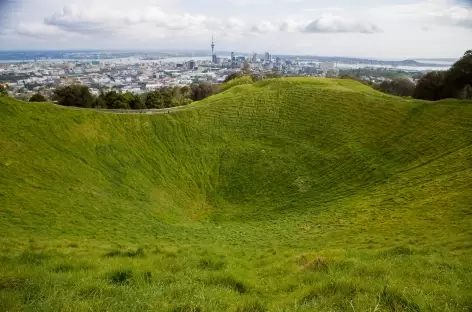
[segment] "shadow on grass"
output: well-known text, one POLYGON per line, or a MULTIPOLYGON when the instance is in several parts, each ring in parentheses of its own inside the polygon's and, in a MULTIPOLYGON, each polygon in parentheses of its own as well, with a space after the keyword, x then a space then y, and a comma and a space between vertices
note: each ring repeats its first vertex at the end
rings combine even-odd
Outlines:
POLYGON ((172 309, 172 312, 200 312, 203 310, 198 306, 196 306, 192 304, 182 304, 184 305, 180 305, 172 309))
POLYGON ((61 273, 70 272, 74 270, 74 267, 72 265, 68 264, 60 264, 56 266, 51 270, 56 273, 61 273))
POLYGON ((348 282, 332 282, 314 288, 309 291, 300 299, 299 304, 310 304, 320 300, 324 298, 328 298, 333 301, 336 305, 343 309, 350 309, 348 302, 354 299, 358 293, 364 292, 363 290, 352 283, 348 282))
POLYGON ((383 256, 410 256, 414 254, 415 254, 415 251, 413 249, 406 247, 402 246, 398 246, 384 251, 382 253, 383 256))
POLYGON ((50 256, 44 252, 42 251, 35 251, 27 249, 22 252, 19 257, 19 261, 24 264, 39 265, 40 265, 46 260, 50 258, 50 256))
POLYGON ((0 276, 0 290, 17 290, 21 289, 30 282, 31 278, 27 276, 0 276))
POLYGON ((199 268, 205 270, 215 270, 213 271, 221 270, 225 265, 225 264, 224 260, 211 258, 204 258, 199 261, 199 268))
POLYGON ((122 285, 129 284, 133 278, 133 274, 132 270, 128 269, 118 269, 120 270, 115 270, 107 274, 107 278, 110 283, 117 285, 122 285))
POLYGON ((106 257, 127 257, 131 258, 140 257, 145 257, 145 254, 143 248, 138 248, 137 250, 133 251, 129 250, 125 251, 117 250, 113 250, 109 252, 104 255, 106 257))
POLYGON ((231 289, 241 294, 243 294, 249 292, 249 287, 242 282, 229 275, 214 275, 209 278, 206 282, 206 284, 219 286, 231 289))
POLYGON ((238 306, 236 310, 238 312, 263 312, 268 311, 264 304, 259 301, 255 300, 256 301, 251 301, 245 302, 238 306))

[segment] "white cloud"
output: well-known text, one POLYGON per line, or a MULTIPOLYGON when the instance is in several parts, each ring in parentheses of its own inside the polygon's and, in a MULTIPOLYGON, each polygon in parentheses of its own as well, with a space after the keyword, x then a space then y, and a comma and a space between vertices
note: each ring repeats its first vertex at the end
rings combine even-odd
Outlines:
POLYGON ((35 37, 47 37, 59 35, 61 32, 59 29, 46 25, 39 23, 20 23, 14 30, 15 33, 19 35, 35 37))
POLYGON ((279 25, 279 30, 283 32, 293 32, 297 31, 303 33, 328 33, 332 34, 337 33, 357 33, 368 34, 382 32, 381 28, 375 24, 362 22, 349 18, 328 14, 323 14, 322 16, 314 20, 302 22, 293 20, 291 19, 282 21, 279 25))
POLYGON ((412 22, 417 22, 433 24, 439 23, 445 25, 452 26, 456 26, 468 28, 472 28, 472 6, 471 2, 464 1, 444 0, 424 0, 419 2, 407 4, 375 7, 369 11, 374 15, 379 16, 387 20, 402 20, 412 22))
POLYGON ((251 27, 251 31, 257 33, 264 33, 273 32, 277 30, 279 28, 270 22, 265 20, 256 24, 251 27))
POLYGON ((64 40, 75 37, 76 35, 66 32, 56 27, 36 22, 23 22, 18 24, 11 28, 6 28, 0 31, 0 35, 4 35, 12 37, 27 37, 31 38, 35 40, 41 40, 45 41, 53 39, 52 38, 63 41, 64 40))
POLYGON ((302 22, 289 19, 276 23, 272 23, 267 21, 263 21, 251 27, 251 31, 257 33, 266 33, 278 31, 285 32, 316 33, 358 33, 369 34, 383 31, 378 26, 370 23, 364 23, 351 19, 329 14, 325 14, 314 20, 302 22))
POLYGON ((280 31, 285 32, 293 32, 298 30, 300 26, 299 23, 293 20, 289 19, 282 21, 279 26, 280 31))
POLYGON ((467 28, 472 29, 472 8, 468 8, 460 7, 455 6, 450 9, 437 17, 437 21, 443 22, 447 24, 455 25, 467 28))
POLYGON ((165 12, 159 7, 152 6, 141 9, 121 10, 98 7, 85 8, 74 5, 72 6, 66 6, 61 13, 55 13, 50 17, 44 18, 44 23, 50 26, 54 26, 68 32, 73 32, 83 34, 98 36, 125 32, 140 35, 144 34, 136 31, 146 29, 149 31, 190 31, 195 34, 200 33, 204 30, 211 30, 218 33, 229 31, 242 31, 245 25, 244 21, 236 18, 230 18, 226 20, 188 13, 176 14, 165 12))
POLYGON ((335 15, 325 14, 315 20, 303 22, 296 22, 292 20, 286 20, 282 22, 274 22, 263 20, 247 28, 243 20, 236 18, 222 19, 203 15, 186 13, 174 14, 163 11, 160 7, 152 6, 140 9, 122 10, 96 6, 83 7, 75 5, 70 5, 63 8, 62 12, 53 14, 43 20, 46 26, 55 27, 63 31, 92 36, 108 36, 120 33, 138 33, 142 35, 142 29, 159 31, 177 32, 190 31, 194 34, 202 34, 210 31, 220 36, 228 36, 229 34, 240 35, 244 33, 250 33, 263 34, 280 31, 289 32, 297 31, 303 33, 373 33, 381 31, 378 26, 367 23, 362 23, 335 15))
POLYGON ((306 26, 302 27, 301 31, 307 33, 362 33, 367 34, 381 32, 381 28, 374 24, 361 22, 339 16, 327 14, 319 18, 308 23, 306 26))
POLYGON ((151 7, 141 11, 133 10, 128 11, 99 7, 91 7, 87 8, 74 5, 64 7, 61 13, 55 13, 51 16, 44 19, 44 23, 47 25, 55 26, 65 31, 86 34, 100 35, 120 32, 125 28, 134 25, 146 23, 153 23, 157 26, 164 27, 171 29, 179 28, 189 17, 174 18, 166 14, 156 7, 151 7))

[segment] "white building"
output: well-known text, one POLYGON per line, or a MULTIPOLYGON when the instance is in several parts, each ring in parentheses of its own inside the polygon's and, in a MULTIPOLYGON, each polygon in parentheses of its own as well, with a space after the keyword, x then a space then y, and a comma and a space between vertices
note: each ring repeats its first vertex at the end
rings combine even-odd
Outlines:
POLYGON ((323 72, 327 72, 335 69, 335 63, 331 62, 324 62, 320 64, 320 68, 323 72))

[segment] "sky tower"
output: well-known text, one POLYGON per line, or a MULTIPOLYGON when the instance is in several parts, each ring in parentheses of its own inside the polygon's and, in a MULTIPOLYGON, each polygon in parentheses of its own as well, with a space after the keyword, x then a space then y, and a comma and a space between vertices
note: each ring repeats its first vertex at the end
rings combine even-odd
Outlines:
POLYGON ((214 47, 215 49, 214 38, 212 34, 212 41, 211 45, 212 51, 212 63, 215 63, 215 60, 214 47))

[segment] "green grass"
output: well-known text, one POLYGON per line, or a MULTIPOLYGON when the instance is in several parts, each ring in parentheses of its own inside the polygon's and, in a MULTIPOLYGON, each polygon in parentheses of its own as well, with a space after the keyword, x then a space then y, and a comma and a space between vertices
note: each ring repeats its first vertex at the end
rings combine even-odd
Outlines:
POLYGON ((297 79, 266 80, 237 86, 169 115, 121 115, 69 109, 46 103, 25 103, 0 97, 0 311, 468 311, 472 309, 472 102, 447 100, 433 103, 387 96, 351 80, 297 79))
POLYGON ((243 75, 245 76, 238 77, 227 82, 221 85, 220 89, 223 91, 225 91, 231 88, 239 85, 252 84, 253 82, 252 77, 248 75, 243 75))

